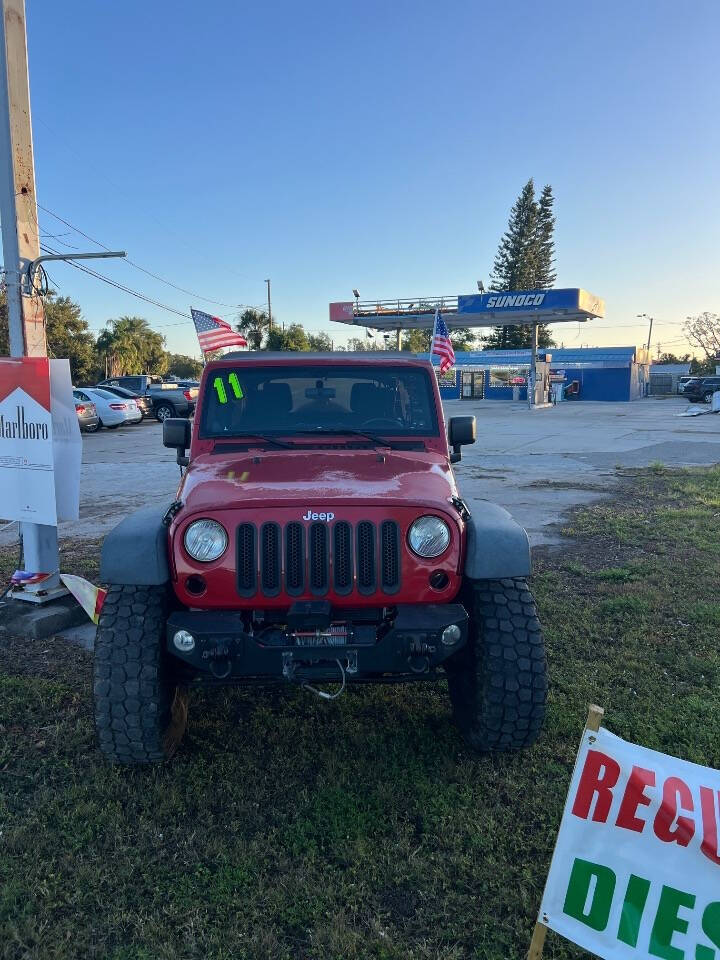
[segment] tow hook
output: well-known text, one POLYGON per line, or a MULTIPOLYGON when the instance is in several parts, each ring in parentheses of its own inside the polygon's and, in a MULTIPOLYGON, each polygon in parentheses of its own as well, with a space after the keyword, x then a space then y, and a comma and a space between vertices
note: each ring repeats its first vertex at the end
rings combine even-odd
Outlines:
POLYGON ((412 672, 416 674, 421 674, 428 673, 430 669, 430 657, 435 654, 437 649, 436 645, 414 639, 410 645, 410 655, 408 658, 408 664, 412 672))

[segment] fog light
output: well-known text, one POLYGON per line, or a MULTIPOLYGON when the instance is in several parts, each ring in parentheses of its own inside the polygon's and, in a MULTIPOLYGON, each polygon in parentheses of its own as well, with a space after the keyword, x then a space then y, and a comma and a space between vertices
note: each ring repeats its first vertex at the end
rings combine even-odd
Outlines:
POLYGON ((458 642, 461 636, 461 630, 459 626, 455 624, 451 624, 444 629, 441 638, 443 644, 450 646, 458 642))
POLYGON ((198 596, 203 594, 206 589, 206 583, 204 579, 197 575, 190 575, 186 581, 186 587, 189 593, 198 596))
POLYGON ((448 586, 449 578, 445 572, 441 570, 436 570, 429 576, 429 582, 432 588, 438 590, 443 590, 448 586))
POLYGON ((193 650, 195 646, 195 639, 188 631, 180 630, 173 635, 173 643, 177 649, 183 652, 188 652, 193 650))

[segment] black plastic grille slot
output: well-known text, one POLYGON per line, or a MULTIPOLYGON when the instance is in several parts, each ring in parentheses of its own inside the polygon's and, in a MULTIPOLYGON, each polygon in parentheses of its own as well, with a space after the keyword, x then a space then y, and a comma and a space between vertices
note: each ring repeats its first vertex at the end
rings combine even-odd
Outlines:
POLYGON ((358 524, 356 533, 357 543, 357 581, 359 593, 370 594, 376 590, 376 558, 375 529, 374 524, 368 521, 362 521, 358 524))
POLYGON ((285 583, 287 594, 298 595, 303 592, 305 583, 305 552, 304 543, 305 539, 303 525, 297 522, 292 522, 287 525, 285 532, 285 583))
POLYGON ((237 557, 237 587, 239 595, 248 597, 253 595, 256 591, 257 565, 256 560, 256 531, 254 525, 247 523, 242 523, 237 529, 237 545, 236 549, 237 557))
POLYGON ((313 523, 310 528, 309 574, 310 586, 311 591, 316 594, 323 594, 327 592, 328 586, 328 528, 326 523, 313 523))
POLYGON ((381 526, 381 584, 383 592, 394 593, 399 589, 400 582, 399 538, 397 524, 391 520, 384 520, 381 526))
POLYGON ((264 594, 270 596, 277 595, 280 590, 281 580, 281 545, 280 528, 277 523, 264 523, 261 529, 261 589, 264 594))
POLYGON ((335 591, 340 594, 347 594, 352 590, 353 580, 353 552, 352 547, 353 541, 351 525, 345 521, 339 521, 333 527, 333 562, 335 591))

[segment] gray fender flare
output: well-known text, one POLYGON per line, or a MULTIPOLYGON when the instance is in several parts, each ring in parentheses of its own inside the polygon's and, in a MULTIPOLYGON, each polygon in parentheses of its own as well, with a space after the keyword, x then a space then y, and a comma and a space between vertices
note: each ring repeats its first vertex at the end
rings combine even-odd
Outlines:
POLYGON ((467 537, 465 575, 472 580, 497 579, 528 576, 531 572, 531 558, 528 536, 524 528, 514 520, 508 511, 491 501, 478 501, 472 505, 472 514, 466 525, 467 537))
POLYGON ((149 506, 136 511, 121 521, 105 538, 101 553, 100 578, 103 583, 118 585, 159 585, 167 583, 170 579, 168 561, 168 530, 163 520, 168 507, 149 506))

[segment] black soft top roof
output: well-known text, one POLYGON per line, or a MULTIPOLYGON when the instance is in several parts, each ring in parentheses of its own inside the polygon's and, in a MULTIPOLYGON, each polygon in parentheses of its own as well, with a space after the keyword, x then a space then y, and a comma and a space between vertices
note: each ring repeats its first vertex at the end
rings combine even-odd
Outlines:
POLYGON ((212 361, 212 363, 221 363, 228 360, 240 360, 256 362, 271 361, 275 362, 279 361, 297 363, 320 360, 334 362, 362 360, 378 363, 401 360, 427 363, 408 351, 383 351, 358 352, 350 351, 324 352, 296 351, 234 351, 212 361))

